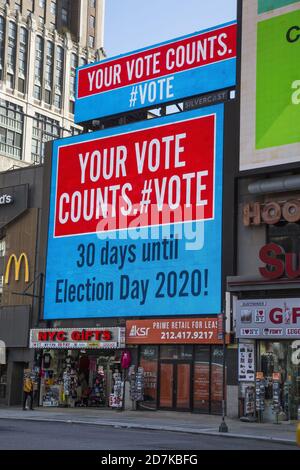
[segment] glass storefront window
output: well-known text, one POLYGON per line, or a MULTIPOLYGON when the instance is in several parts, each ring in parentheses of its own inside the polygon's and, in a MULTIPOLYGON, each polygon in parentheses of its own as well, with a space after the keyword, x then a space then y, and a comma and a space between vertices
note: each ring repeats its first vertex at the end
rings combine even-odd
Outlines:
POLYGON ((211 372, 211 382, 212 386, 211 391, 211 412, 220 414, 222 410, 223 388, 223 346, 213 346, 212 349, 211 372))
POLYGON ((140 365, 144 370, 144 401, 138 404, 140 408, 152 409, 156 409, 157 397, 157 387, 158 365, 158 346, 142 346, 140 352, 140 365))
POLYGON ((58 349, 53 350, 42 350, 41 372, 40 405, 45 406, 66 406, 77 407, 81 406, 98 407, 108 406, 109 402, 109 397, 114 385, 114 375, 120 368, 120 360, 118 351, 110 350, 84 350, 74 349, 70 350, 58 349))
POLYGON ((273 374, 278 373, 280 378, 281 392, 281 410, 287 414, 290 413, 290 419, 297 419, 298 413, 298 407, 300 407, 300 340, 293 341, 259 341, 259 348, 260 368, 264 375, 265 381, 266 412, 271 414, 273 394, 273 374), (288 388, 290 393, 285 393, 288 388))
POLYGON ((210 389, 210 347, 201 346, 197 346, 195 349, 194 377, 193 384, 193 401, 194 407, 197 411, 205 413, 209 413, 210 389))
POLYGON ((160 359, 174 359, 178 360, 185 359, 189 359, 191 360, 193 356, 193 346, 191 345, 163 345, 165 346, 161 346, 160 353, 160 359))
POLYGON ((2 399, 2 400, 6 398, 7 382, 7 365, 0 365, 0 399, 2 399))

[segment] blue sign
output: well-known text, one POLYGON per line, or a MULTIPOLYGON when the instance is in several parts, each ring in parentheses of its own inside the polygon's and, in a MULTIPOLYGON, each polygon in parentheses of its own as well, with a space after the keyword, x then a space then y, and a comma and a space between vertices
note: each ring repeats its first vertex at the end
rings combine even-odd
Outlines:
POLYGON ((236 85, 236 45, 237 27, 236 22, 232 22, 137 51, 95 63, 83 66, 77 69, 76 82, 75 123, 81 123, 100 118, 151 107, 216 90, 236 85))
POLYGON ((53 142, 48 242, 44 310, 44 319, 86 318, 217 314, 221 312, 222 205, 223 143, 223 104, 210 107, 60 140, 53 142))

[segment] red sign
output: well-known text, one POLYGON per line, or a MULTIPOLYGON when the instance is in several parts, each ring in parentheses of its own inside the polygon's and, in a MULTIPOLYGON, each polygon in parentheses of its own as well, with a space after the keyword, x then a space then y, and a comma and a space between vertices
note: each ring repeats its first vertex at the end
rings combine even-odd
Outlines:
POLYGON ((126 322, 126 344, 220 344, 221 342, 218 338, 218 322, 217 318, 182 318, 180 319, 166 319, 144 320, 131 320, 126 322))
POLYGON ((54 236, 64 236, 111 231, 132 227, 141 227, 196 220, 208 220, 214 218, 215 136, 215 115, 208 115, 187 120, 122 134, 75 143, 59 147, 57 167, 57 180, 54 236))
POLYGON ((290 279, 294 279, 300 277, 300 272, 299 253, 286 253, 283 247, 274 243, 269 243, 261 248, 259 255, 260 260, 267 266, 258 268, 260 273, 264 278, 270 280, 278 279, 285 276, 290 279))
POLYGON ((112 335, 111 331, 107 330, 74 330, 70 332, 65 330, 43 330, 38 332, 38 341, 48 341, 53 342, 51 341, 64 342, 69 340, 76 341, 89 341, 93 340, 100 341, 100 340, 105 341, 109 341, 112 339, 112 335))
POLYGON ((156 79, 181 72, 230 59, 236 57, 236 24, 202 33, 156 47, 115 59, 109 60, 78 70, 78 90, 77 95, 78 99, 86 97, 150 80, 156 79))
POLYGON ((87 349, 116 348, 125 347, 124 328, 113 327, 111 328, 92 328, 78 329, 68 328, 32 329, 30 332, 30 348, 41 349, 47 348, 51 349, 55 348, 72 349, 86 348, 87 349))

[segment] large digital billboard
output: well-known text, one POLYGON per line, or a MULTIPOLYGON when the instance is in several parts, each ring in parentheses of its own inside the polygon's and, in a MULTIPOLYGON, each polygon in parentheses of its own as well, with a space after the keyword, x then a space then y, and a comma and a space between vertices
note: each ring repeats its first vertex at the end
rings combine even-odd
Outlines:
POLYGON ((236 47, 237 27, 236 22, 232 22, 143 49, 96 63, 86 65, 77 69, 77 78, 75 112, 75 122, 79 123, 136 110, 153 107, 165 103, 174 101, 195 95, 226 88, 236 84, 236 47))
MULTIPOLYGON (((262 14, 258 14, 256 1, 246 0, 243 4, 243 30, 241 96, 241 133, 240 170, 246 170, 299 162, 300 144, 299 124, 300 120, 300 76, 298 64, 300 41, 300 2, 285 2, 286 6, 262 14)), ((278 2, 272 2, 274 9, 278 2)))
POLYGON ((44 311, 44 319, 119 317, 123 316, 202 315, 221 313, 222 202, 223 134, 224 104, 210 107, 55 141, 52 148, 50 203, 44 311))

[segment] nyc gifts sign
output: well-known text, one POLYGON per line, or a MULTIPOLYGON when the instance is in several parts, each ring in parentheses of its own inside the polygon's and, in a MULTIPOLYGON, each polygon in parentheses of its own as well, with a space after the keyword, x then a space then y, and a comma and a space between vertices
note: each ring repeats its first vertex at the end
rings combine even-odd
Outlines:
POLYGON ((223 104, 154 120, 74 137, 54 142, 52 156, 49 228, 44 319, 159 315, 215 314, 221 312, 221 253, 223 126, 223 104))
POLYGON ((217 27, 131 53, 85 66, 77 69, 77 90, 75 108, 75 122, 79 123, 103 117, 149 107, 218 89, 222 89, 236 84, 236 45, 237 27, 236 23, 229 23, 217 27))

